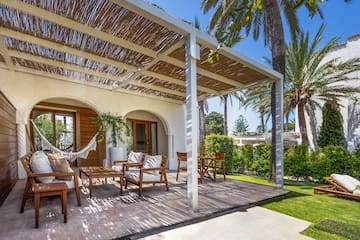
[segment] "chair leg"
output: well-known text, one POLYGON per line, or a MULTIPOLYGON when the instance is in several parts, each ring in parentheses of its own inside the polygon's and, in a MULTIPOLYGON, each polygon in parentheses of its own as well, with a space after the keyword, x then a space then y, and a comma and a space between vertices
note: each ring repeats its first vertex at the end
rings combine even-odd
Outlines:
POLYGON ((39 215, 40 199, 40 195, 37 191, 35 194, 34 192, 34 200, 35 216, 35 228, 38 228, 39 226, 39 215))
POLYGON ((164 178, 165 182, 166 190, 169 191, 168 183, 166 174, 164 174, 164 178))
POLYGON ((27 197, 29 193, 31 186, 31 182, 30 184, 29 178, 26 183, 25 189, 24 189, 22 202, 21 206, 20 213, 23 213, 24 211, 25 206, 27 199, 27 197))
POLYGON ((62 205, 62 211, 64 215, 64 223, 67 223, 67 192, 65 189, 62 193, 61 197, 62 205))
POLYGON ((140 182, 139 187, 139 196, 142 196, 142 184, 140 182))
POLYGON ((224 182, 226 179, 226 175, 224 163, 222 163, 222 168, 223 172, 224 182))
POLYGON ((177 170, 176 181, 178 181, 179 172, 180 166, 180 161, 178 161, 178 166, 177 170))

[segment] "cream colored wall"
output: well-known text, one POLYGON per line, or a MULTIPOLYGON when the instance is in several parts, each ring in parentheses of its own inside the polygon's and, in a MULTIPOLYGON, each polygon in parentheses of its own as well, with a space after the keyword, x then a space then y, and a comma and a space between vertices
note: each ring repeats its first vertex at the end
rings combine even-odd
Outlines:
POLYGON ((147 111, 153 114, 163 122, 165 134, 168 139, 173 139, 171 150, 168 154, 169 158, 169 169, 175 169, 177 165, 174 152, 185 149, 185 132, 184 109, 183 105, 174 104, 159 100, 105 90, 89 86, 86 86, 70 82, 47 78, 39 76, 24 73, 12 72, 4 69, 0 69, 0 89, 11 101, 17 109, 17 124, 25 124, 34 105, 40 101, 51 98, 65 98, 74 99, 85 103, 93 108, 96 112, 109 112, 124 116, 128 113, 139 110, 147 111), (168 137, 169 135, 174 137, 168 137))

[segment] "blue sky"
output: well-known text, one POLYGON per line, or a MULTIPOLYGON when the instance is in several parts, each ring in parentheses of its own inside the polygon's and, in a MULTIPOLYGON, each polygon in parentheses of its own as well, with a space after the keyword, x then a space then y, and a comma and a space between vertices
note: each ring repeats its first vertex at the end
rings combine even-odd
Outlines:
MULTIPOLYGON (((354 0, 347 4, 340 0, 330 0, 325 2, 321 5, 325 17, 323 21, 317 16, 312 18, 308 17, 307 11, 303 9, 299 12, 299 16, 301 28, 305 31, 309 31, 313 36, 316 32, 321 24, 321 23, 325 22, 327 26, 324 35, 324 40, 326 41, 332 37, 337 36, 341 36, 341 42, 346 41, 346 38, 355 34, 360 33, 360 0, 354 0)), ((193 22, 196 16, 199 19, 201 27, 204 31, 207 27, 207 24, 211 16, 210 14, 205 15, 201 13, 200 6, 201 0, 149 0, 165 10, 169 14, 178 18, 193 22)), ((248 56, 253 58, 261 63, 263 57, 271 58, 270 51, 263 46, 263 40, 254 41, 250 36, 236 45, 235 48, 248 56)), ((234 99, 232 107, 229 103, 228 115, 229 133, 233 132, 234 123, 240 114, 243 114, 249 123, 250 129, 251 131, 255 131, 256 127, 260 124, 260 120, 258 114, 249 108, 246 110, 242 108, 240 111, 238 102, 234 99)), ((209 100, 209 111, 215 111, 223 113, 223 105, 220 104, 219 98, 214 98, 209 100)))

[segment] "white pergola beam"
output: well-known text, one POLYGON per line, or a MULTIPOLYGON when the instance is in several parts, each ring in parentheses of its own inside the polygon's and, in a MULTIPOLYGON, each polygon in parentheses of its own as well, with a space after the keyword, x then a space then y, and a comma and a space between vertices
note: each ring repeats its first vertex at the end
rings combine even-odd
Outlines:
POLYGON ((144 54, 153 58, 157 58, 157 53, 150 49, 120 38, 110 34, 101 31, 65 17, 52 13, 51 12, 34 6, 30 4, 27 4, 21 1, 17 0, 7 1, 9 0, 0 0, 1 4, 18 10, 48 21, 65 27, 71 29, 81 32, 94 37, 111 43, 131 50, 137 52, 144 54))
POLYGON ((189 203, 192 208, 193 212, 197 212, 199 210, 198 205, 198 136, 199 127, 198 112, 197 87, 197 65, 196 63, 199 53, 197 53, 197 49, 196 38, 194 34, 190 34, 187 39, 186 48, 186 127, 186 139, 187 161, 187 190, 189 203))
MULTIPOLYGON (((118 68, 127 70, 135 73, 136 74, 138 70, 137 68, 131 65, 126 64, 107 58, 103 57, 73 48, 56 43, 29 35, 1 27, 0 28, 0 34, 7 37, 16 39, 51 49, 85 58, 90 60, 118 68)), ((186 85, 184 81, 166 76, 161 74, 156 73, 146 70, 142 70, 140 74, 148 75, 148 76, 184 86, 186 85)), ((214 95, 218 95, 218 92, 209 88, 203 87, 199 87, 199 90, 204 92, 213 94, 214 95)))
MULTIPOLYGON (((44 72, 39 70, 31 69, 24 67, 19 66, 15 66, 15 71, 43 77, 58 80, 69 82, 73 83, 87 86, 105 90, 112 91, 112 88, 110 87, 99 85, 101 84, 87 82, 85 81, 73 78, 66 77, 62 75, 52 73, 44 72)), ((148 94, 133 91, 129 91, 124 89, 120 89, 116 91, 126 94, 144 97, 154 99, 159 101, 172 103, 175 104, 181 105, 184 103, 181 101, 175 100, 161 97, 155 96, 148 94)), ((2 68, 7 69, 6 65, 4 64, 0 64, 1 69, 2 68)))
POLYGON ((8 50, 2 36, 0 34, 0 53, 3 57, 8 68, 12 71, 14 71, 14 65, 10 56, 9 55, 8 50))
MULTIPOLYGON (((9 56, 19 58, 30 61, 34 61, 43 64, 47 64, 56 67, 83 73, 111 80, 120 82, 123 80, 122 79, 113 75, 100 72, 92 70, 88 68, 83 67, 72 64, 62 62, 28 54, 22 52, 11 50, 9 52, 9 56)), ((178 91, 172 90, 167 88, 156 86, 149 84, 137 82, 133 82, 135 83, 130 83, 133 85, 150 89, 166 93, 172 94, 178 96, 185 97, 185 94, 178 91)))

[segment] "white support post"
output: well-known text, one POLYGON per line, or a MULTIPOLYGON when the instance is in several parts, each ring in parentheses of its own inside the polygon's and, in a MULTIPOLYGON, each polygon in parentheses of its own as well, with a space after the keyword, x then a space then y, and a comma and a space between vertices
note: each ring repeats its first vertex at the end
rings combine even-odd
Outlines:
POLYGON ((198 133, 199 129, 198 112, 197 89, 197 79, 196 60, 199 56, 199 49, 196 43, 196 38, 195 34, 190 33, 187 38, 186 47, 186 137, 187 163, 187 190, 189 203, 192 208, 193 212, 198 212, 198 171, 197 173, 198 165, 197 167, 198 161, 197 162, 198 155, 198 133))
POLYGON ((283 182, 284 168, 283 153, 284 149, 283 142, 283 106, 284 102, 283 97, 283 78, 281 78, 276 81, 275 85, 276 91, 276 103, 277 101, 276 108, 276 144, 275 142, 276 150, 276 188, 281 189, 283 189, 283 182))
MULTIPOLYGON (((26 142, 27 144, 26 129, 26 125, 23 123, 17 123, 17 139, 18 155, 18 159, 23 156, 26 155, 27 151, 27 147, 26 142)), ((18 160, 18 178, 21 179, 26 179, 27 177, 26 173, 21 163, 20 164, 20 160, 18 160)))
POLYGON ((176 169, 176 165, 174 159, 174 135, 172 134, 168 134, 168 162, 169 170, 171 170, 176 169))

